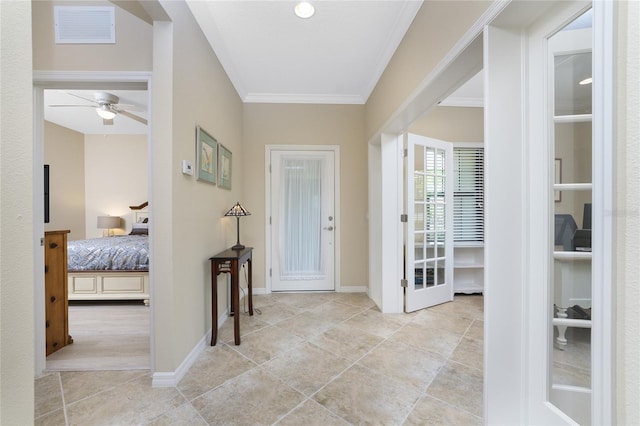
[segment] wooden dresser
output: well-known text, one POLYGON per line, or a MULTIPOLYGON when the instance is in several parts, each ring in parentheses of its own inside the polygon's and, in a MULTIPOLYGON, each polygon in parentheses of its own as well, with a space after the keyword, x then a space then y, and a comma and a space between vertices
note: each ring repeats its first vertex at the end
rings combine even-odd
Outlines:
POLYGON ((67 235, 69 230, 45 232, 44 246, 45 272, 45 295, 46 337, 46 356, 73 342, 68 330, 67 262, 67 235))

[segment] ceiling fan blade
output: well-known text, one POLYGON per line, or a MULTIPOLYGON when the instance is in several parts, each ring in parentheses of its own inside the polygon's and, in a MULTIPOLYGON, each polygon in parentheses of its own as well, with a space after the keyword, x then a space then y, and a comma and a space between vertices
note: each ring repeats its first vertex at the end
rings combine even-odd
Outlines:
POLYGON ((76 98, 82 99, 86 101, 91 102, 94 106, 99 104, 93 99, 86 98, 82 96, 69 92, 64 92, 67 94, 71 96, 78 97, 76 98))
POLYGON ((94 105, 79 105, 61 104, 54 104, 52 105, 46 105, 49 107, 83 107, 96 108, 96 106, 94 105))
POLYGON ((114 124, 114 120, 112 119, 103 119, 103 125, 112 125, 114 124))
POLYGON ((147 120, 141 117, 131 113, 125 110, 118 110, 119 113, 132 119, 141 123, 145 125, 147 125, 147 120))

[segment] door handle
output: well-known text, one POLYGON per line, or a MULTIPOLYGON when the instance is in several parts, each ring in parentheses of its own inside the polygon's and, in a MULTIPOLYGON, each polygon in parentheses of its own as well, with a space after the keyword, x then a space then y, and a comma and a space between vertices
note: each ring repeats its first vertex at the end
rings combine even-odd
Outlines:
POLYGON ((325 227, 322 229, 326 230, 331 231, 335 228, 332 226, 328 226, 330 227, 325 227))

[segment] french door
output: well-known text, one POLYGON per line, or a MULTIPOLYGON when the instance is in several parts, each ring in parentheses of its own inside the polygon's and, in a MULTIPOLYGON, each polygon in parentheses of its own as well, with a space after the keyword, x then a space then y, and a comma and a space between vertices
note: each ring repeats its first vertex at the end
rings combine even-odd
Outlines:
POLYGON ((336 153, 334 149, 293 150, 289 149, 271 149, 269 155, 270 171, 269 194, 269 218, 270 258, 269 273, 272 291, 326 291, 335 289, 335 239, 337 224, 335 206, 335 190, 336 153))
POLYGON ((406 256, 406 276, 405 311, 410 312, 453 300, 453 181, 452 177, 453 165, 453 148, 451 143, 407 133, 405 139, 407 150, 405 211, 407 215, 407 222, 405 238, 406 256))

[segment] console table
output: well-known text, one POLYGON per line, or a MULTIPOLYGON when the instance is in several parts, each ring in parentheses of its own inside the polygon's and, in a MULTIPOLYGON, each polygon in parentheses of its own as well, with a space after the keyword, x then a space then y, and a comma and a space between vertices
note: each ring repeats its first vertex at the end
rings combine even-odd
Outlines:
POLYGON ((212 331, 211 346, 215 346, 217 337, 218 324, 217 303, 217 278, 220 273, 229 273, 231 276, 231 303, 230 316, 234 316, 234 341, 236 346, 240 344, 239 286, 240 278, 240 270, 246 262, 248 266, 248 295, 249 315, 253 315, 252 292, 252 246, 239 250, 228 249, 215 255, 209 259, 211 263, 212 303, 212 331))

